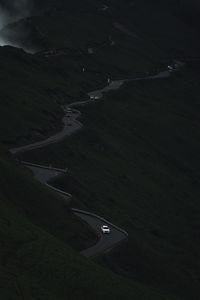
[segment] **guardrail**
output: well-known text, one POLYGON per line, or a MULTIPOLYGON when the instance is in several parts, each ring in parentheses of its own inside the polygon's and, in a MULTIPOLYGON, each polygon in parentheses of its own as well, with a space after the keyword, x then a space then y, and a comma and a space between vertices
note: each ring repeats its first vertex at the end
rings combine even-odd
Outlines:
POLYGON ((71 209, 75 214, 76 212, 79 213, 91 216, 96 218, 110 225, 127 236, 128 238, 128 233, 124 230, 110 222, 103 218, 93 213, 92 213, 82 210, 74 208, 71 208, 71 209))
POLYGON ((23 161, 21 161, 22 164, 26 166, 39 167, 37 168, 45 169, 49 170, 56 171, 64 173, 67 173, 68 172, 68 168, 64 169, 52 167, 53 166, 48 166, 37 164, 32 163, 23 161))
MULTIPOLYGON (((87 100, 83 101, 80 101, 74 102, 66 106, 69 108, 76 106, 80 106, 85 105, 92 102, 90 101, 92 100, 87 100)), ((72 109, 74 110, 78 113, 79 112, 81 114, 78 110, 72 109)))
POLYGON ((72 198, 72 195, 69 193, 63 191, 54 187, 51 185, 46 183, 45 185, 52 190, 58 193, 68 197, 71 198, 72 198))
MULTIPOLYGON (((35 167, 43 169, 46 169, 52 171, 56 171, 62 173, 66 173, 68 172, 68 168, 64 169, 56 168, 49 166, 41 165, 28 162, 22 161, 21 162, 22 164, 26 166, 35 167)), ((68 197, 71 198, 72 198, 72 195, 69 193, 63 191, 54 187, 51 185, 47 183, 45 183, 46 186, 52 190, 58 193, 68 197)))
MULTIPOLYGON (((71 208, 71 210, 75 213, 79 213, 91 216, 100 220, 110 225, 127 236, 128 238, 128 233, 124 230, 96 214, 92 213, 82 210, 74 208, 71 208)), ((53 167, 36 164, 23 161, 21 162, 23 165, 37 167, 39 168, 51 170, 58 171, 63 173, 67 173, 68 169, 64 169, 54 168, 53 167)), ((64 191, 54 187, 51 185, 47 183, 45 183, 46 186, 55 192, 59 193, 60 194, 69 197, 67 198, 72 198, 72 194, 65 192, 64 191)))

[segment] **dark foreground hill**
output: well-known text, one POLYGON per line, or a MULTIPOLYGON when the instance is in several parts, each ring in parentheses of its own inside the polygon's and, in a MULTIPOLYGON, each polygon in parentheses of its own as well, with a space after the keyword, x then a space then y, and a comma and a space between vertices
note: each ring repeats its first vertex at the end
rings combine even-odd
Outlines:
POLYGON ((0 48, 0 245, 0 299, 6 300, 29 299, 126 299, 147 300, 198 299, 199 291, 199 201, 199 84, 198 54, 199 50, 196 13, 198 8, 197 3, 184 1, 165 1, 163 5, 158 1, 94 1, 90 0, 52 1, 35 1, 29 17, 8 25, 0 31, 0 36, 31 52, 27 53, 20 49, 9 47, 0 48), (105 95, 101 102, 82 108, 84 128, 81 132, 60 144, 22 155, 24 159, 70 168, 71 176, 59 180, 55 184, 73 194, 72 203, 67 202, 49 191, 34 180, 29 172, 25 169, 9 154, 8 149, 13 146, 26 144, 42 139, 61 129, 63 113, 60 105, 87 98, 87 92, 105 85, 108 78, 115 79, 135 77, 165 69, 175 59, 184 60, 187 64, 180 72, 165 80, 130 83, 115 93, 105 95), (116 223, 129 232, 129 239, 127 243, 94 261, 81 257, 79 251, 94 244, 97 238, 91 228, 71 213, 70 208, 76 206, 98 213, 116 223), (103 5, 108 5, 108 10, 102 10, 103 5))

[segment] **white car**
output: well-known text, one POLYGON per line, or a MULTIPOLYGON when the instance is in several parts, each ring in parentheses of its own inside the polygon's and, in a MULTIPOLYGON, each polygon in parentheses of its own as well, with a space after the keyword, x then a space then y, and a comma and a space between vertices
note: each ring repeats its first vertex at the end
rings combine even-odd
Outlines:
POLYGON ((106 225, 102 225, 104 226, 101 226, 101 229, 102 233, 107 234, 111 233, 110 232, 110 228, 106 225))
POLYGON ((98 100, 100 97, 99 96, 91 95, 90 98, 90 100, 98 100))

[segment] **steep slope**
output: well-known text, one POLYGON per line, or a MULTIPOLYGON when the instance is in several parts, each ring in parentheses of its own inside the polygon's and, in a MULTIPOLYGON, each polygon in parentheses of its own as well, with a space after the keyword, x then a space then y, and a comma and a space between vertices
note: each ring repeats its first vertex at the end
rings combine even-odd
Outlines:
POLYGON ((174 58, 186 59, 199 56, 198 32, 179 10, 178 4, 166 0, 163 6, 157 1, 89 1, 36 1, 31 17, 8 25, 0 33, 8 38, 8 43, 15 42, 18 46, 35 53, 34 55, 12 47, 0 47, 0 97, 0 143, 4 148, 0 155, 0 274, 1 278, 0 295, 2 299, 94 299, 159 299, 195 299, 199 292, 199 241, 198 237, 199 223, 199 110, 199 72, 187 69, 165 81, 131 83, 117 93, 106 95, 103 101, 82 109, 85 130, 58 145, 23 155, 24 159, 70 168, 71 175, 55 183, 73 194, 73 205, 96 212, 126 229, 129 233, 129 241, 124 246, 94 263, 79 256, 78 251, 95 243, 96 237, 89 227, 70 212, 70 205, 37 183, 7 152, 10 147, 29 143, 42 139, 61 128, 63 112, 59 104, 87 99, 87 92, 106 85, 108 79, 130 78, 163 70, 174 58), (110 7, 106 10, 101 10, 104 4, 110 7))
POLYGON ((33 299, 67 299, 90 299, 122 299, 125 294, 127 299, 139 299, 166 300, 171 298, 159 295, 160 293, 142 285, 126 280, 109 272, 93 263, 82 258, 77 251, 73 251, 69 246, 71 238, 73 244, 77 244, 79 232, 82 236, 86 225, 82 224, 78 227, 79 221, 63 206, 62 201, 35 183, 25 171, 21 171, 4 156, 0 161, 1 182, 0 197, 0 290, 0 296, 2 300, 33 299), (62 206, 62 210, 58 208, 62 206))
POLYGON ((175 293, 183 299, 195 299, 199 292, 199 245, 198 234, 200 209, 199 204, 199 160, 200 146, 198 137, 199 127, 199 73, 186 68, 182 74, 178 74, 169 79, 131 83, 116 93, 108 95, 100 102, 81 109, 84 117, 82 121, 86 126, 80 133, 59 145, 55 145, 23 155, 23 158, 36 162, 55 163, 60 166, 67 164, 72 175, 56 181, 56 186, 73 194, 75 204, 79 207, 94 211, 105 216, 128 231, 129 235, 128 243, 120 250, 116 250, 113 256, 106 256, 103 264, 109 266, 118 273, 160 288, 171 293, 175 293))

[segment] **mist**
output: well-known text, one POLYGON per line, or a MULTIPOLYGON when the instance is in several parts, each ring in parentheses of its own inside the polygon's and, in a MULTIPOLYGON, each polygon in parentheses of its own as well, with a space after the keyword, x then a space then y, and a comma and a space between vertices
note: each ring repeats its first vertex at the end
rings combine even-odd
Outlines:
POLYGON ((2 34, 1 30, 8 25, 17 21, 21 19, 29 17, 30 14, 32 9, 32 0, 0 0, 0 46, 10 45, 13 46, 18 47, 17 42, 9 41, 9 38, 7 38, 2 34))

